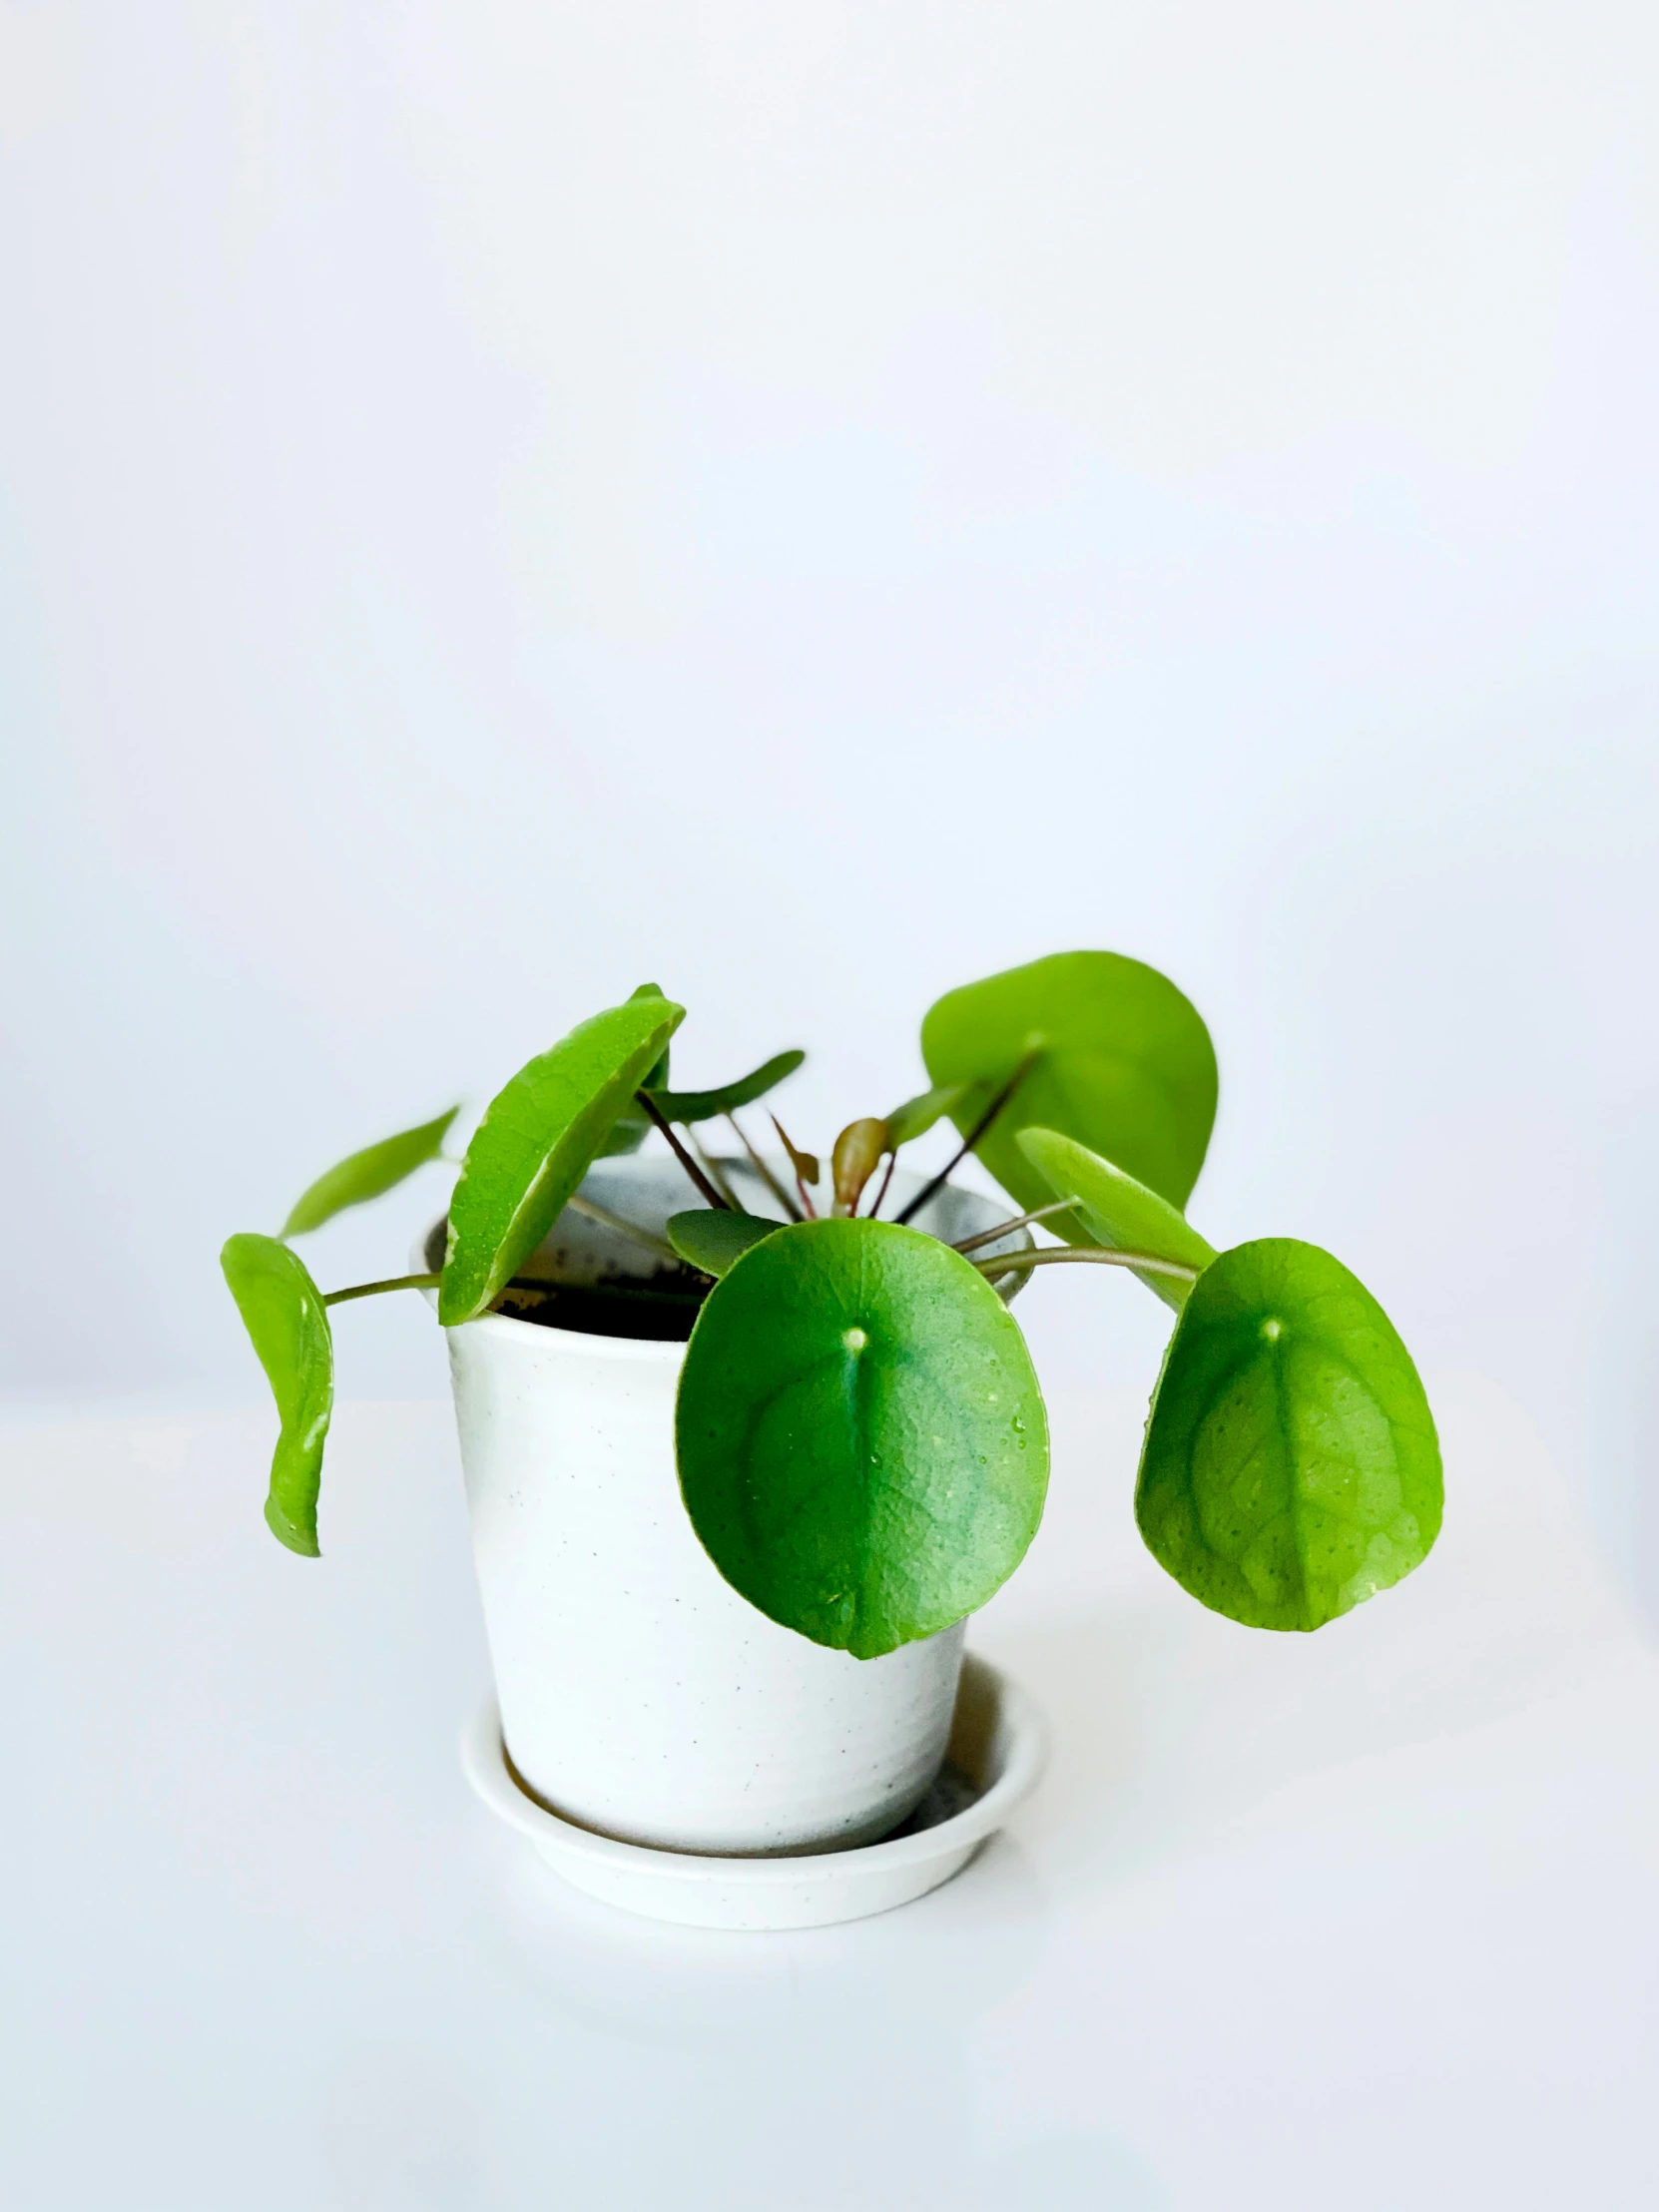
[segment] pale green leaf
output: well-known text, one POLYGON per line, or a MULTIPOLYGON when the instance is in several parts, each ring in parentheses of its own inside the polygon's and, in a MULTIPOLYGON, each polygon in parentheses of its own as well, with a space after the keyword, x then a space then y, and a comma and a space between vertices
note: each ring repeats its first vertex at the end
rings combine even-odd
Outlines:
POLYGON ((1425 1557, 1439 1529, 1442 1510, 1441 1462, 1432 1416, 1411 1359, 1379 1304, 1341 1263, 1318 1248, 1291 1240, 1263 1240, 1222 1253, 1201 1276, 1176 1325, 1152 1406, 1137 1485, 1136 1515, 1147 1545, 1176 1580, 1209 1607, 1249 1626, 1289 1630, 1313 1630, 1403 1577, 1425 1557))
POLYGON ((273 1532, 288 1549, 305 1556, 317 1556, 316 1509, 324 1445, 334 1399, 331 1331, 322 1299, 299 1257, 280 1241, 250 1232, 230 1237, 221 1255, 222 1270, 269 1381, 279 1415, 280 1431, 272 1464, 266 1519, 273 1532))
POLYGON ((492 1101, 473 1136, 450 1202, 448 1245, 439 1297, 439 1319, 445 1327, 461 1325, 485 1310, 544 1238, 637 1088, 685 1015, 683 1007, 660 998, 638 997, 583 1022, 551 1050, 525 1065, 492 1101))
POLYGON ((890 1146, 894 1151, 924 1134, 942 1117, 952 1113, 962 1098, 965 1087, 961 1083, 932 1088, 905 1101, 886 1117, 890 1146))
MULTIPOLYGON (((1017 1144, 1058 1198, 1077 1200, 1086 1236, 1069 1238, 1073 1242, 1092 1242, 1116 1250, 1150 1255, 1192 1267, 1200 1273, 1216 1258, 1216 1250, 1168 1202, 1109 1161, 1056 1131, 1029 1127, 1018 1132, 1017 1144)), ((1179 1279, 1135 1270, 1139 1280, 1178 1312, 1185 1304, 1193 1286, 1179 1279)), ((1051 1217, 1069 1227, 1073 1216, 1051 1217)))
POLYGON ((1040 1520, 1048 1472, 1047 1418, 1021 1331, 987 1282, 957 1254, 927 1235, 862 1217, 783 1226, 754 1246, 715 1287, 695 1327, 678 1391, 677 1444, 682 1491, 695 1529, 724 1577, 765 1614, 821 1643, 867 1659, 938 1631, 982 1605, 1018 1564, 1040 1520))
POLYGON ((279 1234, 284 1239, 312 1231, 341 1211, 381 1196, 439 1154, 444 1138, 460 1109, 457 1105, 428 1123, 395 1135, 349 1155, 315 1180, 294 1204, 279 1234))

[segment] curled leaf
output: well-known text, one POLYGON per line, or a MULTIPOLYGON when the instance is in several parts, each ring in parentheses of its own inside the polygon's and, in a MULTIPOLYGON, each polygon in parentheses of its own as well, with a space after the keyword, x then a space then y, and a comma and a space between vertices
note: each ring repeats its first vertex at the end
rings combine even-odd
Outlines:
POLYGON ((1047 1420, 1023 1336, 993 1290, 961 1257, 932 1238, 889 1222, 845 1218, 780 1226, 737 1261, 704 1304, 689 1347, 677 1397, 677 1448, 682 1492, 695 1529, 724 1578, 768 1616, 818 1642, 867 1659, 943 1629, 983 1603, 1019 1563, 1041 1517, 1048 1470, 1047 1420))
POLYGON ((322 1299, 299 1257, 277 1239, 246 1232, 228 1239, 221 1256, 222 1270, 270 1383, 279 1415, 280 1430, 273 1460, 265 1514, 269 1527, 287 1548, 303 1556, 318 1556, 316 1510, 323 1450, 332 1409, 333 1378, 331 1331, 322 1299))
MULTIPOLYGON (((1109 1161, 1056 1131, 1031 1127, 1018 1132, 1017 1144, 1058 1197, 1075 1199, 1089 1240, 1120 1251, 1142 1253, 1190 1266, 1201 1273, 1216 1258, 1216 1250, 1168 1202, 1109 1161)), ((1177 1312, 1185 1305, 1193 1286, 1180 1279, 1136 1270, 1139 1279, 1177 1312)), ((1069 1242, 1083 1241, 1070 1233, 1077 1216, 1062 1217, 1069 1242)))
POLYGON ((1149 1419, 1136 1492, 1136 1518, 1152 1554, 1200 1602, 1248 1626, 1287 1630, 1315 1629, 1408 1574, 1427 1555, 1443 1514, 1441 1463, 1432 1417, 1411 1358, 1377 1302, 1342 1264, 1319 1248, 1291 1240, 1262 1240, 1220 1254, 1195 1284, 1171 1340, 1149 1419))
POLYGON ((704 1122, 754 1102, 792 1074, 805 1062, 806 1053, 794 1048, 775 1056, 747 1075, 727 1085, 710 1090, 678 1092, 646 1085, 659 1112, 666 1121, 682 1124, 704 1122))
POLYGON ((313 1230, 343 1210, 383 1195, 440 1152, 443 1140, 459 1111, 458 1105, 428 1123, 400 1133, 351 1154, 318 1177, 295 1202, 279 1234, 283 1240, 313 1230))
POLYGON ((769 1116, 795 1172, 806 1185, 816 1188, 820 1181, 822 1169, 819 1157, 803 1150, 794 1144, 775 1113, 769 1116))
POLYGON ((866 1183, 889 1148, 889 1131, 886 1121, 871 1117, 864 1117, 848 1125, 837 1137, 831 1156, 831 1168, 834 1212, 847 1217, 854 1214, 866 1183))
POLYGON ((545 1236, 638 1086, 643 1072, 658 1059, 684 1015, 683 1007, 661 998, 637 996, 578 1025, 565 1039, 521 1069, 492 1101, 473 1136, 451 1200, 447 1251, 439 1296, 439 1320, 445 1328, 463 1324, 485 1310, 545 1236))
POLYGON ((781 1226, 777 1221, 732 1210, 694 1209, 671 1216, 666 1224, 668 1237, 678 1257, 705 1274, 719 1278, 748 1250, 781 1226))

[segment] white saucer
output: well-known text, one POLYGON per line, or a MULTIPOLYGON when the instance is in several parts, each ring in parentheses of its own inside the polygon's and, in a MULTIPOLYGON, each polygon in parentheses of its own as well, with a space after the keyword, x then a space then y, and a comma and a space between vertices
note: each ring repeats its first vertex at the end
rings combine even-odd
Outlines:
POLYGON ((461 1739, 462 1771, 493 1814, 529 1838, 543 1859, 574 1886, 612 1905, 655 1919, 699 1927, 757 1931, 825 1926, 884 1912, 934 1890, 961 1870, 1037 1784, 1047 1757, 1047 1728, 1032 1701, 986 1661, 966 1657, 944 1768, 929 1795, 893 1835, 875 1844, 839 1852, 788 1857, 721 1857, 686 1854, 614 1840, 563 1820, 525 1792, 507 1761, 495 1701, 487 1701, 461 1739))

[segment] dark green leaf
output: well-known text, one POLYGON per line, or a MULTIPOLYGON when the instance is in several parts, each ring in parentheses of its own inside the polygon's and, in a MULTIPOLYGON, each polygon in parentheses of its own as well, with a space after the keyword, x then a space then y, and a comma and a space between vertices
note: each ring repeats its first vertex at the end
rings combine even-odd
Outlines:
POLYGON ((782 1225, 775 1220, 730 1210, 694 1209, 671 1216, 666 1224, 668 1237, 678 1255, 699 1271, 719 1279, 743 1254, 782 1225))
POLYGON ((1215 1114, 1218 1081, 1213 1050, 1203 1020, 1173 983, 1141 962, 1107 952, 1085 951, 1054 955, 950 992, 932 1007, 922 1025, 922 1052, 933 1083, 967 1086, 951 1117, 965 1137, 1002 1085, 1033 1052, 1035 1063, 976 1149, 985 1166, 1026 1210, 1045 1202, 1048 1188, 1014 1141, 1020 1128, 1037 1124, 1068 1135, 1108 1158, 1177 1207, 1184 1206, 1202 1166, 1215 1114))
POLYGON ((933 1088, 906 1101, 886 1116, 891 1147, 894 1151, 924 1134, 942 1117, 953 1112, 963 1096, 965 1086, 957 1083, 933 1088))
MULTIPOLYGON (((654 1124, 636 1102, 629 1101, 596 1154, 597 1159, 633 1154, 639 1150, 654 1124)), ((672 1051, 666 1046, 660 1059, 648 1070, 640 1087, 648 1089, 664 1089, 669 1081, 672 1051)), ((655 982, 638 986, 631 995, 631 1001, 664 996, 655 982)))
POLYGON ((485 1310, 545 1236, 638 1086, 643 1071, 657 1060, 685 1013, 681 1006, 660 998, 638 997, 583 1022, 556 1046, 521 1069, 491 1103, 473 1136, 451 1200, 447 1252, 439 1298, 439 1320, 446 1327, 461 1325, 485 1310))
POLYGON ((702 1122, 733 1111, 759 1099, 799 1068, 807 1057, 804 1051, 796 1049, 779 1054, 741 1079, 720 1088, 691 1092, 677 1092, 650 1087, 653 1102, 666 1121, 682 1124, 702 1122))
POLYGON ((460 1109, 458 1105, 431 1121, 353 1153, 319 1176, 294 1204, 279 1234, 284 1239, 313 1230, 341 1211, 384 1194, 440 1152, 443 1140, 460 1109))
POLYGON ((1197 1283, 1176 1327, 1153 1402, 1137 1486, 1135 1513, 1148 1546, 1170 1573, 1204 1604, 1248 1626, 1315 1629, 1410 1572, 1426 1555, 1439 1529, 1442 1509, 1441 1463, 1432 1417, 1412 1361, 1380 1306, 1348 1270, 1321 1249, 1291 1240, 1263 1240, 1221 1254, 1197 1283))
POLYGON ((281 1241, 247 1232, 230 1238, 222 1251, 222 1269, 271 1385, 279 1414, 280 1431, 272 1465, 266 1519, 273 1532, 291 1550, 305 1556, 317 1556, 316 1507, 323 1450, 332 1407, 333 1385, 331 1331, 323 1302, 301 1260, 281 1241))
POLYGON ((895 1224, 864 1218, 781 1226, 736 1263, 707 1300, 689 1346, 677 1402, 677 1446, 682 1490, 697 1533, 725 1578, 765 1614, 819 1642, 867 1659, 942 1629, 982 1604, 1017 1566, 1041 1518, 1049 1451, 1045 1413, 1023 1337, 990 1285, 946 1245, 895 1224))
MULTIPOLYGON (((1078 1200, 1088 1239, 1071 1238, 1072 1242, 1091 1241, 1116 1250, 1150 1255, 1190 1266, 1202 1273, 1216 1257, 1216 1250, 1168 1202, 1107 1160, 1057 1132, 1037 1127, 1020 1130, 1016 1141, 1057 1197, 1078 1200)), ((1179 1279, 1136 1271, 1139 1279, 1178 1312, 1189 1298, 1193 1286, 1179 1279)), ((1051 1217, 1060 1222, 1076 1217, 1051 1217)))

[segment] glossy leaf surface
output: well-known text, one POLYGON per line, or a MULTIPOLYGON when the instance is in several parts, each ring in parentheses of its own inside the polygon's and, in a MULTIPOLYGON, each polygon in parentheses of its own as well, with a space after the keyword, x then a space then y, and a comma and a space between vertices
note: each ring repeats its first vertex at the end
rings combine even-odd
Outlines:
POLYGON ((781 1226, 776 1220, 730 1210, 710 1209, 691 1209, 668 1218, 667 1236, 679 1257, 704 1273, 720 1279, 742 1255, 781 1226))
POLYGON ((677 1442, 682 1492, 698 1534, 724 1577, 765 1614, 821 1643, 867 1659, 942 1629, 982 1604, 1016 1567, 1040 1521, 1049 1451, 1044 1407, 1021 1332, 987 1282, 945 1245, 882 1220, 844 1219, 784 1226, 744 1255, 710 1294, 690 1341, 677 1401, 677 1442))
POLYGON ((1343 1265, 1321 1249, 1291 1240, 1263 1240, 1221 1254, 1196 1284, 1176 1327, 1154 1398, 1136 1490, 1136 1516, 1147 1545, 1175 1579, 1209 1607, 1249 1626, 1289 1630, 1315 1629, 1403 1577, 1425 1557, 1440 1527, 1442 1505, 1441 1463, 1432 1417, 1411 1359, 1378 1303, 1343 1265))
POLYGON ((522 1068, 492 1101, 473 1136, 450 1204, 448 1245, 439 1297, 439 1322, 456 1327, 484 1311, 545 1236, 638 1086, 643 1072, 657 1061, 685 1011, 664 998, 637 997, 579 1024, 563 1041, 522 1068))
POLYGON ((731 1084, 711 1090, 678 1092, 648 1086, 654 1103, 666 1121, 683 1124, 703 1122, 753 1103, 795 1072, 805 1062, 806 1052, 796 1049, 781 1053, 731 1084))
POLYGON ((284 1239, 314 1230, 341 1211, 381 1196, 440 1153, 443 1140, 459 1110, 458 1105, 431 1121, 353 1153, 319 1176, 293 1206, 279 1234, 284 1239))
POLYGON ((334 1399, 331 1331, 322 1299, 299 1257, 278 1240, 249 1232, 229 1238, 221 1255, 222 1270, 270 1383, 279 1415, 280 1431, 273 1460, 265 1515, 272 1532, 289 1549, 304 1556, 317 1556, 316 1508, 324 1445, 334 1399))
MULTIPOLYGON (((653 1126, 645 1112, 634 1101, 630 1101, 599 1148, 596 1158, 604 1158, 628 1155, 638 1151, 653 1126)), ((640 1087, 648 1089, 665 1089, 670 1081, 671 1051, 666 1046, 660 1058, 647 1072, 640 1087)), ((631 1001, 664 996, 657 984, 647 982, 630 994, 631 1001)))
MULTIPOLYGON (((1060 1133, 1039 1127, 1021 1130, 1016 1142, 1057 1197, 1079 1199, 1082 1223, 1091 1241, 1114 1249, 1152 1255, 1190 1266, 1202 1273, 1216 1257, 1216 1250, 1168 1202, 1107 1160, 1060 1133)), ((1178 1279, 1136 1271, 1138 1279, 1175 1310, 1181 1311, 1193 1287, 1178 1279)), ((1076 1216, 1056 1216, 1054 1221, 1069 1226, 1076 1216)))
POLYGON ((942 1118, 953 1111, 963 1096, 964 1087, 961 1083, 932 1088, 904 1102, 886 1117, 891 1147, 894 1151, 924 1134, 942 1118))
POLYGON ((1201 1017, 1174 984, 1151 967, 1111 952, 1084 951, 1054 955, 947 993, 927 1013, 920 1033, 924 1059, 933 1083, 967 1086, 951 1117, 965 1137, 1000 1087, 1030 1054, 1037 1055, 1022 1083, 975 1149, 987 1168, 1024 1209, 1038 1206, 1049 1196, 1046 1184, 1018 1147, 1017 1131, 1033 1124, 1060 1131, 1114 1162, 1177 1207, 1184 1206, 1204 1160, 1216 1110, 1217 1078, 1213 1048, 1201 1017))

